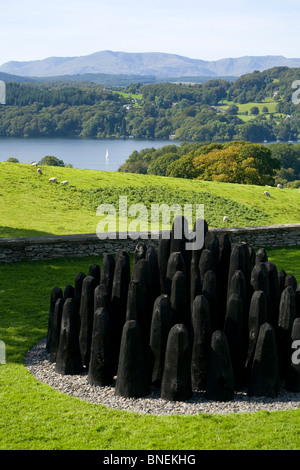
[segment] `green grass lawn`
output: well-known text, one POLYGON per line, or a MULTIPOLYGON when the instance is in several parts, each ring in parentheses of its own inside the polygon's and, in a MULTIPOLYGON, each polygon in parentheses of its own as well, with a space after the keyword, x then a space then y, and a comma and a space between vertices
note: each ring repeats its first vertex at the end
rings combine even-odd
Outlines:
MULTIPOLYGON (((10 264, 0 264, 0 339, 6 343, 7 353, 7 364, 0 366, 0 450, 126 450, 196 450, 200 449, 219 450, 300 449, 300 430, 299 426, 300 410, 270 412, 262 411, 254 413, 219 415, 200 414, 196 416, 166 416, 160 417, 141 415, 131 412, 111 410, 101 405, 93 405, 61 393, 46 385, 40 383, 30 375, 24 365, 24 358, 27 351, 42 338, 46 336, 50 293, 53 287, 57 285, 63 289, 68 283, 73 284, 75 276, 79 271, 87 273, 89 265, 95 262, 101 264, 101 258, 89 257, 14 263, 10 264)), ((267 249, 269 259, 275 262, 278 270, 283 268, 300 280, 300 248, 289 248, 267 249)))
POLYGON ((238 106, 239 110, 237 115, 244 121, 249 121, 255 119, 257 115, 250 115, 250 111, 252 107, 257 107, 259 110, 259 114, 264 116, 268 118, 271 113, 275 118, 280 116, 282 114, 276 112, 276 107, 279 102, 271 98, 267 98, 260 102, 250 102, 242 104, 233 102, 234 101, 223 100, 219 103, 218 107, 222 109, 227 110, 230 105, 234 105, 238 106), (264 107, 268 107, 268 112, 264 112, 262 111, 264 107), (244 115, 246 111, 249 115, 244 115))
POLYGON ((228 215, 230 220, 228 225, 234 227, 296 223, 300 222, 300 195, 298 189, 284 188, 268 188, 272 197, 263 197, 265 187, 161 177, 156 176, 44 166, 42 175, 38 175, 36 170, 25 164, 0 162, 0 237, 36 236, 49 234, 58 235, 82 233, 95 233, 99 218, 96 214, 96 209, 100 203, 118 204, 118 196, 128 196, 128 203, 143 203, 150 209, 152 203, 179 203, 182 208, 185 203, 194 204, 204 204, 205 218, 211 227, 224 227, 223 216, 228 215), (69 180, 69 186, 48 183, 50 177, 56 177, 58 181, 69 180))

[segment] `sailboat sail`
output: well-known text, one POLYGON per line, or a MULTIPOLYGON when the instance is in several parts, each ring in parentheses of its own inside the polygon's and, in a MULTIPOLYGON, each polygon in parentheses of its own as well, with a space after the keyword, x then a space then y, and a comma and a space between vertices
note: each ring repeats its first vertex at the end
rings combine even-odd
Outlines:
POLYGON ((108 160, 108 148, 106 151, 106 160, 108 160))

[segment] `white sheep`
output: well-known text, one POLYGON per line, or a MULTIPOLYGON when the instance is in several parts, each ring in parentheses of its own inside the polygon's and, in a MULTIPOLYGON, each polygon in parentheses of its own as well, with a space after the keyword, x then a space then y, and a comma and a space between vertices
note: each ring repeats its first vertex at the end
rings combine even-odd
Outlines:
POLYGON ((280 184, 277 184, 277 188, 282 189, 284 187, 280 184))
POLYGON ((56 183, 57 182, 57 178, 53 177, 48 180, 48 181, 52 183, 52 182, 56 183))
POLYGON ((270 197, 271 196, 269 192, 268 191, 264 191, 264 196, 266 196, 270 197))
POLYGON ((223 222, 229 222, 229 218, 226 216, 223 217, 223 222))
POLYGON ((31 167, 35 167, 38 165, 36 164, 38 163, 34 162, 30 164, 31 167))
POLYGON ((41 168, 38 168, 37 171, 38 174, 43 174, 41 168))
POLYGON ((69 181, 65 181, 67 180, 63 181, 60 183, 63 185, 68 185, 69 183, 69 181))

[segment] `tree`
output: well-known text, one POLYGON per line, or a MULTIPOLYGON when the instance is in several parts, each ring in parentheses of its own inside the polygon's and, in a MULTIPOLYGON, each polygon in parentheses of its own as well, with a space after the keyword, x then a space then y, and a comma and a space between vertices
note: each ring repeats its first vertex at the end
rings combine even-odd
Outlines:
POLYGON ((258 115, 259 113, 259 108, 257 106, 253 106, 252 108, 251 106, 250 113, 250 114, 254 115, 258 115))
POLYGON ((194 157, 193 153, 188 153, 190 154, 185 155, 179 159, 169 164, 166 170, 166 176, 171 177, 183 178, 190 179, 194 179, 196 176, 195 168, 193 162, 194 157))
POLYGON ((262 144, 241 143, 243 145, 229 145, 220 149, 215 149, 208 153, 195 157, 193 162, 198 179, 245 184, 265 185, 274 183, 273 177, 278 169, 280 169, 280 163, 277 158, 272 158, 271 151, 262 144))
POLYGON ((165 176, 168 166, 173 162, 179 159, 180 157, 178 154, 174 153, 168 153, 158 157, 155 161, 151 162, 148 168, 148 174, 158 175, 161 176, 165 176))
POLYGON ((19 160, 17 158, 13 157, 9 157, 7 160, 7 162, 14 163, 19 163, 19 160))
POLYGON ((227 113, 234 115, 236 115, 238 113, 239 109, 239 107, 238 106, 233 104, 234 105, 230 105, 227 110, 227 113))
POLYGON ((38 163, 39 165, 43 165, 54 166, 64 167, 65 165, 63 161, 54 156, 44 156, 38 163))

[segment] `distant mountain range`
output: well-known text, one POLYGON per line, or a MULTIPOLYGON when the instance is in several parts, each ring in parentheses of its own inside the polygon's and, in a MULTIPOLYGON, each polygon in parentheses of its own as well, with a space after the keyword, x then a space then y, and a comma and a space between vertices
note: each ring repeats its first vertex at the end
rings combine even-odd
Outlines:
POLYGON ((0 72, 26 77, 48 77, 81 75, 90 74, 101 74, 147 76, 152 76, 161 78, 190 77, 237 77, 255 70, 262 71, 277 66, 286 66, 291 68, 300 67, 300 58, 287 58, 283 56, 245 56, 237 58, 227 58, 214 61, 206 61, 198 59, 193 59, 175 54, 150 52, 142 53, 134 53, 107 51, 102 51, 84 56, 72 57, 50 57, 42 60, 24 61, 10 61, 3 64, 0 68, 0 72))

